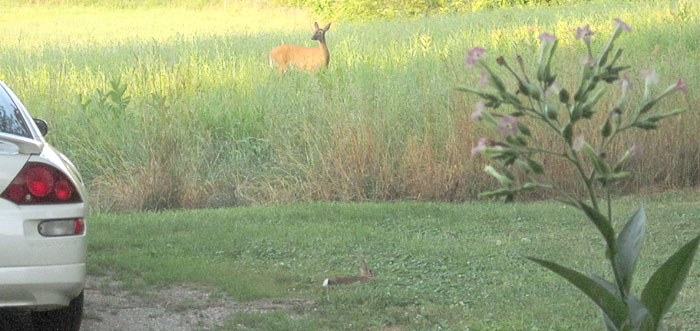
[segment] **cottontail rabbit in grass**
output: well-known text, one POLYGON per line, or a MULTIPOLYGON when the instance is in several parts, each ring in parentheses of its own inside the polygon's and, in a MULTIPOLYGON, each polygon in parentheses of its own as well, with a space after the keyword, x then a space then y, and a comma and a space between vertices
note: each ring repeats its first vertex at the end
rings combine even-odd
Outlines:
POLYGON ((323 283, 323 286, 326 287, 331 285, 335 285, 348 284, 358 282, 365 282, 373 279, 377 276, 373 270, 366 267, 364 260, 360 259, 359 261, 361 273, 357 276, 344 277, 330 278, 326 278, 323 283))

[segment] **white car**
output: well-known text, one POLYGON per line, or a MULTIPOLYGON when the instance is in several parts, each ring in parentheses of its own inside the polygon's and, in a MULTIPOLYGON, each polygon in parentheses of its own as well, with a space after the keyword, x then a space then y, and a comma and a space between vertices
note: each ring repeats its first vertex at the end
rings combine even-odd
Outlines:
POLYGON ((87 209, 85 188, 76 167, 62 154, 49 145, 44 139, 47 129, 46 122, 32 118, 15 94, 0 80, 0 309, 9 308, 28 312, 35 330, 79 330, 81 324, 86 273, 86 223, 87 209))

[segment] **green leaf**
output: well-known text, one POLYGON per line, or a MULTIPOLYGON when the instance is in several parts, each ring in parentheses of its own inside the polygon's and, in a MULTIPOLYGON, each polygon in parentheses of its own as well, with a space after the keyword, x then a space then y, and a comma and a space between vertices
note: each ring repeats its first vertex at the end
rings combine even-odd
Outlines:
MULTIPOLYGON (((627 296, 628 308, 628 315, 631 319, 631 322, 634 327, 634 330, 645 331, 649 331, 653 330, 649 312, 639 299, 633 296, 627 296)), ((615 285, 601 277, 592 273, 591 278, 609 292, 617 297, 619 297, 617 293, 615 285)), ((605 323, 609 330, 617 330, 610 327, 616 327, 608 316, 604 313, 603 315, 605 323)))
POLYGON ((513 178, 506 175, 508 174, 504 175, 499 172, 493 167, 489 165, 487 165, 484 169, 487 173, 497 179, 503 186, 507 186, 511 184, 513 180, 511 179, 513 178))
POLYGON ((484 63, 480 61, 478 64, 488 72, 489 76, 489 81, 495 89, 496 88, 499 92, 503 92, 506 91, 506 87, 503 81, 484 63))
POLYGON ((546 189, 552 189, 552 186, 547 184, 543 184, 535 182, 528 182, 522 186, 522 190, 531 190, 539 188, 546 189))
POLYGON ((567 268, 552 262, 530 257, 527 258, 541 265, 566 279, 584 293, 602 309, 604 314, 608 316, 617 328, 627 319, 627 311, 625 306, 619 298, 612 294, 602 286, 590 278, 576 271, 567 268))
POLYGON ((611 135, 612 131, 612 127, 610 123, 610 122, 609 118, 601 127, 601 135, 604 137, 608 137, 611 135))
POLYGON ((646 219, 644 208, 641 204, 637 211, 624 227, 620 233, 616 242, 616 252, 613 260, 613 264, 616 269, 621 280, 626 294, 629 292, 638 256, 643 242, 646 219))
POLYGON ((454 89, 458 91, 471 93, 477 95, 482 98, 491 101, 489 102, 497 101, 498 97, 492 94, 480 91, 481 90, 474 89, 468 86, 463 85, 459 85, 454 88, 454 89))
POLYGON ((615 251, 615 246, 614 231, 608 219, 597 210, 589 206, 581 201, 577 201, 579 205, 584 212, 597 228, 603 236, 607 243, 609 249, 613 252, 615 251))
POLYGON ((652 130, 657 128, 657 126, 655 123, 648 121, 639 121, 633 123, 632 126, 640 128, 646 130, 652 130))
POLYGON ((623 50, 619 48, 618 48, 612 60, 608 66, 610 69, 608 70, 615 70, 611 67, 615 64, 622 54, 623 50))
POLYGON ((698 245, 700 242, 700 236, 699 235, 682 247, 667 260, 651 277, 645 287, 642 293, 642 301, 650 312, 653 318, 654 325, 658 326, 663 316, 673 304, 686 278, 698 249, 698 245))
POLYGON ((647 121, 654 123, 658 122, 660 120, 670 117, 675 116, 685 111, 685 109, 675 109, 670 112, 662 114, 660 114, 652 115, 645 119, 647 121))
POLYGON ((592 110, 593 108, 598 102, 606 91, 608 89, 604 86, 603 86, 593 92, 593 93, 581 107, 583 109, 582 116, 589 118, 593 114, 592 110))
MULTIPOLYGON (((601 277, 594 274, 592 274, 591 279, 600 285, 604 288, 610 293, 615 296, 618 297, 616 293, 616 289, 614 285, 601 277)), ((604 321, 609 331, 618 331, 618 327, 617 327, 606 313, 606 312, 601 309, 604 321)))
POLYGON ((658 330, 658 328, 654 328, 654 324, 652 320, 651 315, 647 308, 644 306, 640 300, 633 296, 628 296, 627 298, 628 302, 629 316, 631 320, 634 330, 645 331, 653 331, 658 330))
POLYGON ((658 100, 659 99, 655 99, 647 102, 640 108, 639 113, 639 114, 643 114, 647 112, 653 108, 658 100))
POLYGON ((483 192, 479 194, 479 198, 485 197, 489 197, 494 196, 498 197, 503 196, 507 196, 513 194, 513 190, 508 189, 504 188, 503 188, 492 191, 484 192, 483 192))
POLYGON ((528 165, 535 173, 540 174, 544 173, 544 167, 543 163, 538 161, 531 158, 527 158, 526 161, 528 165))

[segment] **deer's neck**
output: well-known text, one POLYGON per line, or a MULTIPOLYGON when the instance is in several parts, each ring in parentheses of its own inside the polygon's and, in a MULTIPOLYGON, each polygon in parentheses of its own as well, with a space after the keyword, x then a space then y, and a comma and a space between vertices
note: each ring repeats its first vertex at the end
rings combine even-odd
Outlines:
POLYGON ((320 44, 319 48, 321 49, 325 61, 325 65, 328 66, 330 58, 330 54, 327 46, 325 40, 319 40, 320 44))

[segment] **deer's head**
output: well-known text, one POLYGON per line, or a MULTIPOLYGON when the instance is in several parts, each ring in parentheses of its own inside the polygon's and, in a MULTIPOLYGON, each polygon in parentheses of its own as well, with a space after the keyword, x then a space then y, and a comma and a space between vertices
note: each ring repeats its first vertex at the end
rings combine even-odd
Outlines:
POLYGON ((329 29, 331 24, 330 23, 323 28, 320 28, 317 22, 316 23, 315 21, 314 26, 316 30, 314 34, 311 39, 314 40, 325 43, 325 34, 329 29))

